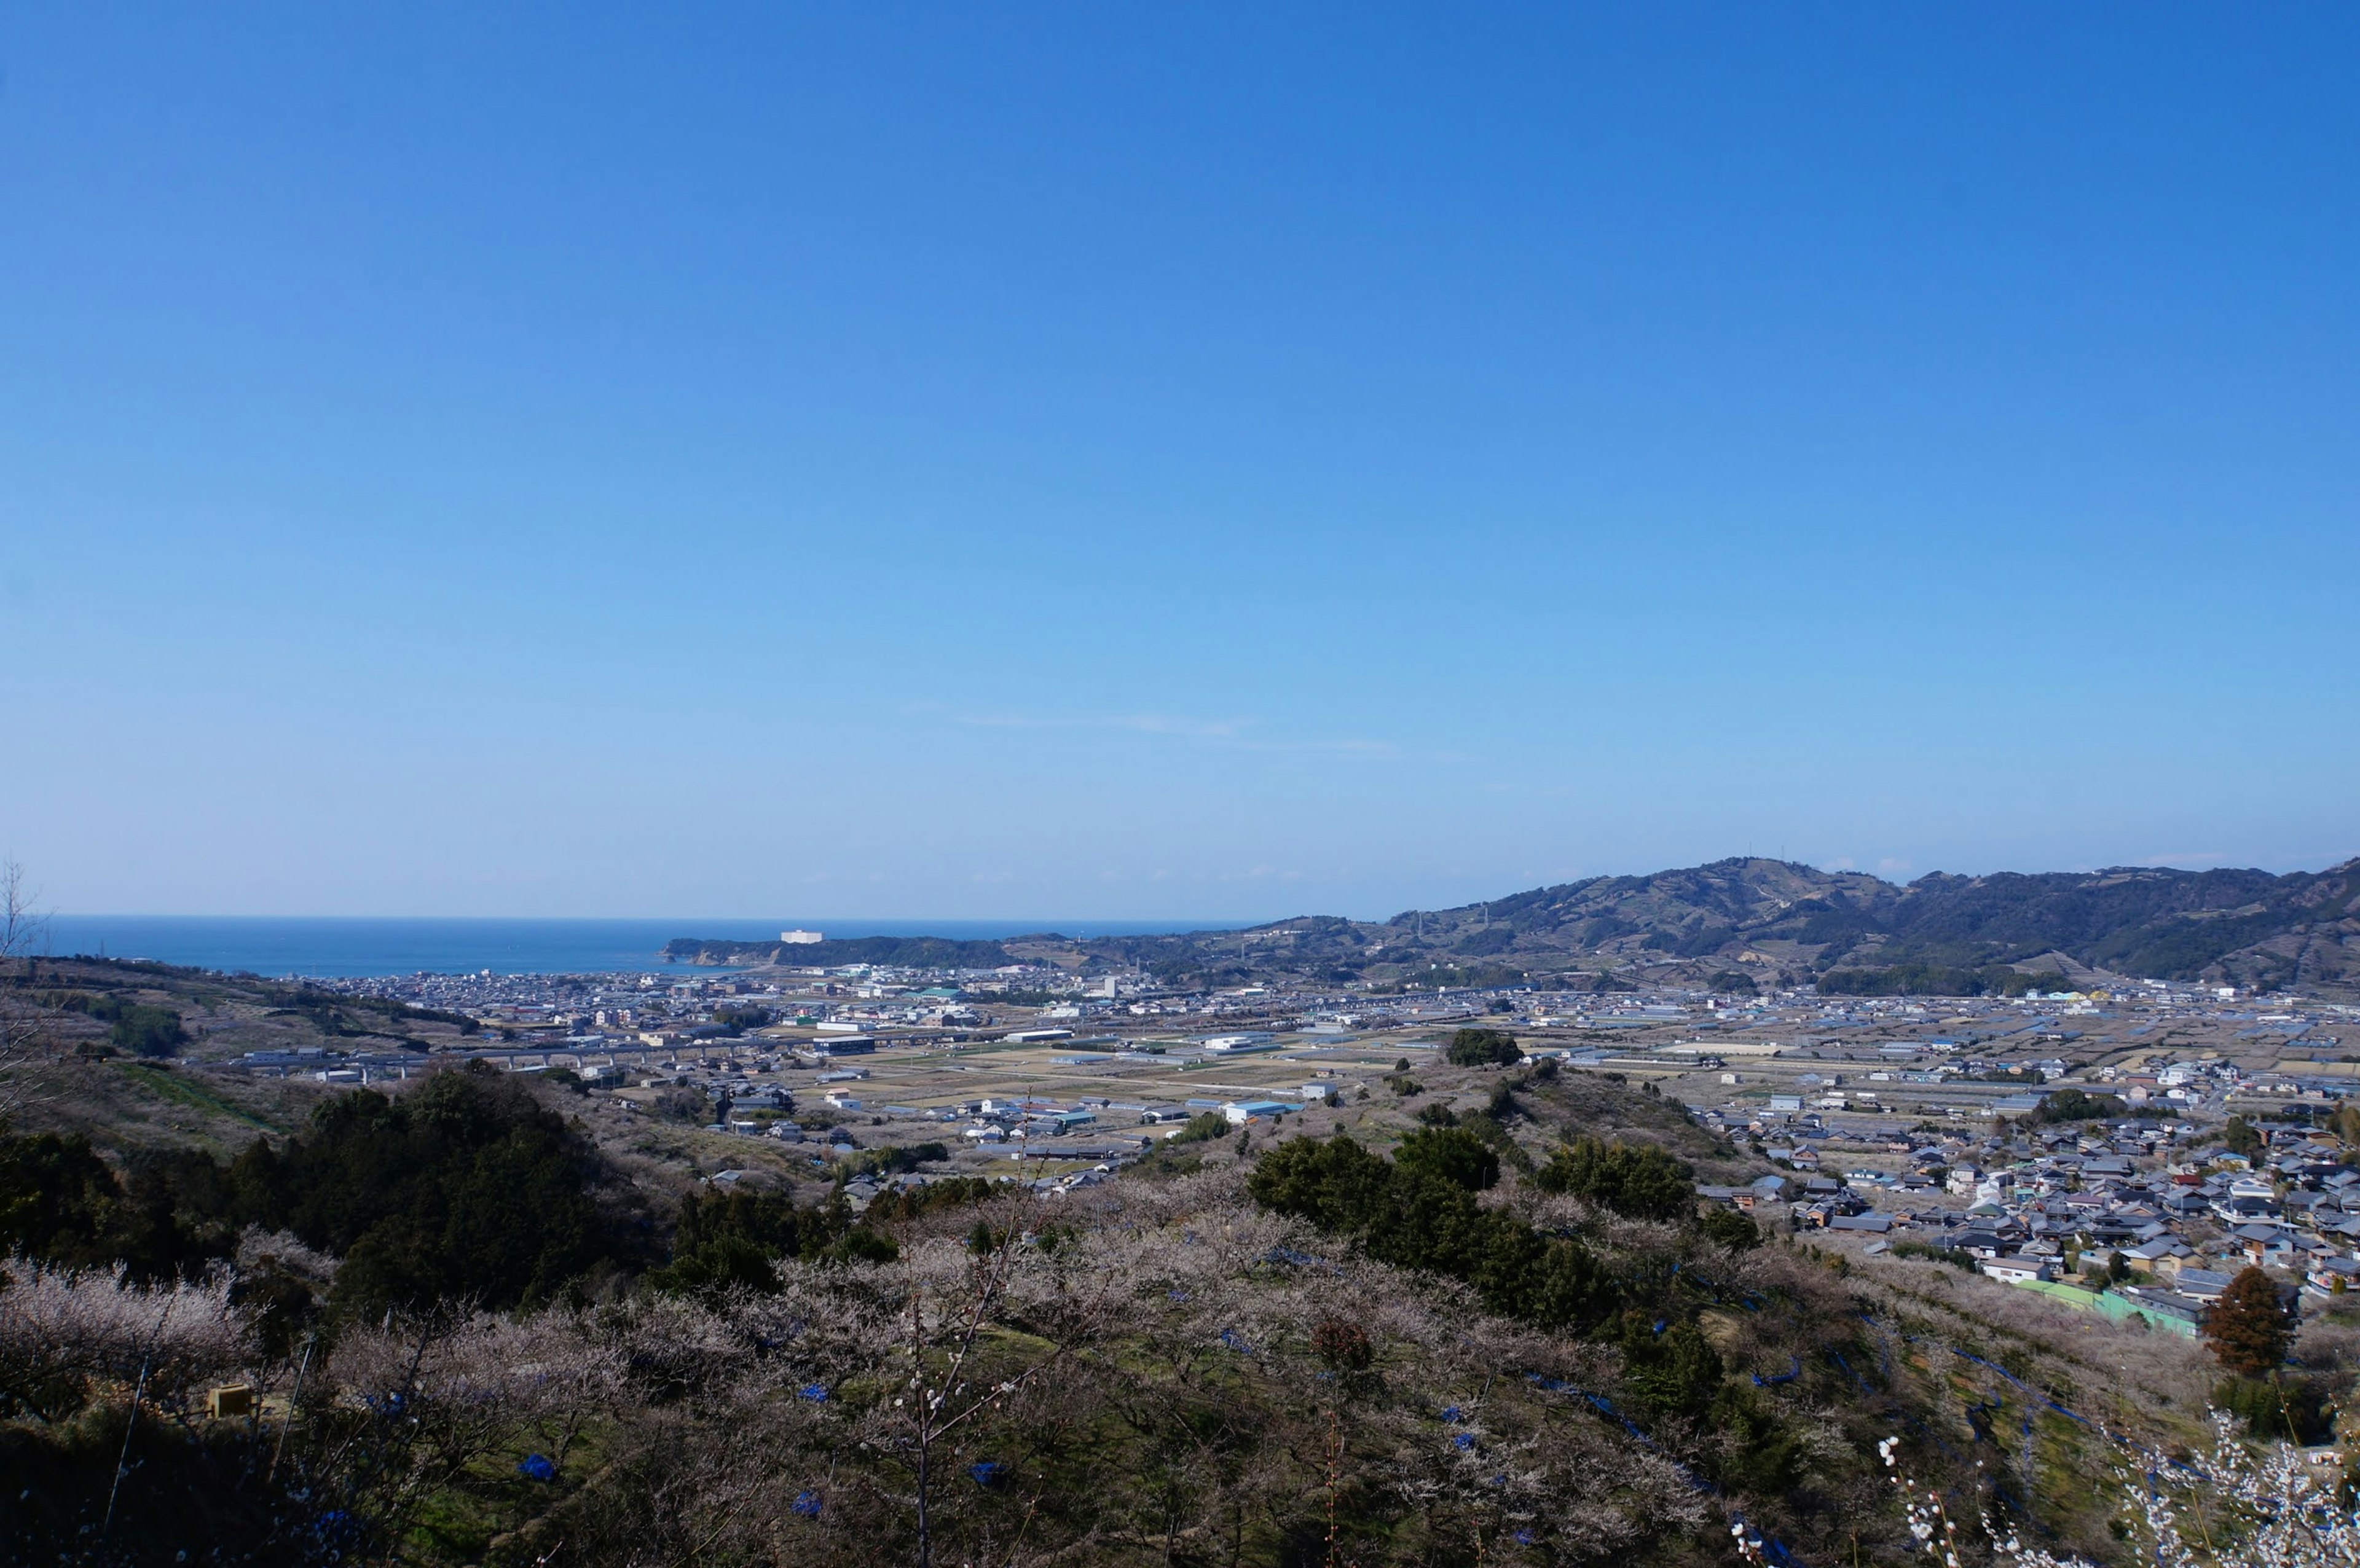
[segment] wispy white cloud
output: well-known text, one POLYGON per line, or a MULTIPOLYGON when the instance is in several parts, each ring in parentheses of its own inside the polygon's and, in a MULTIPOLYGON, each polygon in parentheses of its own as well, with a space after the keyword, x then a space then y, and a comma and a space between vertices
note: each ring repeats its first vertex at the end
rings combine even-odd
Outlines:
POLYGON ((1350 737, 1307 737, 1291 740, 1241 738, 1237 744, 1239 749, 1262 752, 1391 758, 1416 755, 1428 759, 1449 759, 1449 755, 1437 752, 1412 753, 1396 743, 1383 740, 1350 737))
POLYGON ((944 713, 930 706, 918 706, 909 711, 970 727, 1021 731, 1102 731, 1167 736, 1248 752, 1385 758, 1419 755, 1433 760, 1459 760, 1453 754, 1415 753, 1390 740, 1347 736, 1282 736, 1267 733, 1251 718, 1211 718, 1149 712, 1107 714, 1049 714, 1006 712, 944 713))
POLYGON ((1050 715, 990 713, 954 714, 953 723, 977 727, 1029 730, 1097 729, 1209 739, 1225 739, 1239 735, 1251 721, 1234 719, 1203 719, 1149 713, 1103 715, 1050 715))

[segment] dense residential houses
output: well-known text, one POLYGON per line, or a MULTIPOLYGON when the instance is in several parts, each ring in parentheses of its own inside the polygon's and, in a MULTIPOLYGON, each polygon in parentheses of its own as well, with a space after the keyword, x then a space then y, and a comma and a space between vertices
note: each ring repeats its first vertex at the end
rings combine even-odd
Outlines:
MULTIPOLYGON (((1890 1170, 1854 1163, 1841 1177, 1819 1173, 1808 1141, 1765 1146, 1765 1156, 1791 1168, 1800 1178, 1778 1194, 1784 1222, 1801 1232, 1868 1234, 1874 1250, 1919 1250, 1960 1262, 2005 1283, 2073 1287, 2048 1293, 2118 1316, 2133 1312, 2173 1332, 2191 1332, 2234 1274, 2249 1265, 2265 1268, 2322 1301, 2360 1282, 2360 1172, 2308 1122, 2256 1122, 2246 1130, 2261 1146, 2249 1157, 2221 1147, 2222 1125, 2134 1120, 1975 1136, 1928 1130, 1907 1135, 1907 1157, 1890 1170)), ((1724 1132, 1766 1137, 1820 1129, 1772 1113, 1738 1128, 1710 1112, 1697 1118, 1724 1132)), ((1766 1203, 1761 1192, 1704 1186, 1699 1195, 1759 1211, 1766 1203)), ((1863 1140, 1819 1137, 1820 1147, 1863 1140)), ((1875 1146, 1890 1156, 1897 1139, 1875 1146)))

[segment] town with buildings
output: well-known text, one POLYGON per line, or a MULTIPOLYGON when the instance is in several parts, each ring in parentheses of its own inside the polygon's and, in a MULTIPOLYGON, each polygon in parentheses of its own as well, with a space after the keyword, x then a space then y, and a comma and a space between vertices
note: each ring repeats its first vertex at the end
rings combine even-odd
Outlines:
MULTIPOLYGON (((967 1173, 1024 1182, 1046 1197, 1100 1181, 1208 1115, 1230 1124, 1333 1127, 1434 1075, 1451 1033, 1473 1025, 1512 1033, 1525 1061, 1651 1087, 1762 1171, 1749 1184, 1699 1183, 1699 1194, 1860 1256, 1931 1256, 2071 1305, 2185 1334, 2238 1269, 2257 1262, 2322 1301, 2360 1279, 2360 1169, 2347 1162, 2338 1114, 2360 1083, 2360 1007, 2219 985, 2147 982, 2008 998, 1819 997, 1807 987, 1753 997, 1646 988, 1598 996, 1511 988, 1387 995, 1258 985, 1177 992, 1140 973, 1073 974, 1037 964, 966 972, 853 966, 575 975, 426 975, 315 984, 472 1019, 470 1034, 431 1053, 574 1080, 617 1120, 677 1115, 684 1093, 708 1109, 693 1130, 720 1185, 773 1171, 841 1178, 856 1207, 886 1188, 967 1173), (891 1149, 923 1151, 923 1160, 880 1161, 891 1149)), ((430 1066, 413 1051, 330 1051, 251 1052, 221 1063, 235 1071, 359 1084, 430 1066)))

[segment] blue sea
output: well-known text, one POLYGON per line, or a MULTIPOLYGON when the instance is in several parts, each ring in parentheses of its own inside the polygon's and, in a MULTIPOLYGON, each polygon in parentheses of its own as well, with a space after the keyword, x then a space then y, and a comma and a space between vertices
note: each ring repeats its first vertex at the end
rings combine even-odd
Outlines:
POLYGON ((1144 934, 1237 927, 1245 921, 1059 921, 730 920, 182 917, 58 915, 49 919, 46 951, 54 955, 102 955, 265 975, 322 977, 467 973, 605 973, 664 970, 663 947, 677 937, 770 941, 789 929, 817 931, 831 938, 926 935, 966 940, 993 939, 1055 931, 1070 937, 1144 934))

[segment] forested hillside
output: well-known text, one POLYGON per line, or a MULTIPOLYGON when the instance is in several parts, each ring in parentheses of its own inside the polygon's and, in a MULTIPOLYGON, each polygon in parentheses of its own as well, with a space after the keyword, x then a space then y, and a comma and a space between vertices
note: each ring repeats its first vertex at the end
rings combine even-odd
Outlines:
POLYGON ((1216 983, 1280 974, 1318 980, 1484 985, 1526 982, 1594 989, 1610 971, 1723 986, 1801 982, 1827 973, 1906 969, 1904 988, 1995 989, 2008 983, 1999 969, 2056 972, 2058 955, 2078 966, 2145 978, 2223 981, 2265 988, 2298 985, 2334 994, 2360 992, 2360 860, 2316 873, 2126 868, 2091 873, 1930 875, 1901 887, 1867 875, 1761 859, 1736 859, 1644 876, 1593 878, 1450 909, 1404 912, 1382 923, 1310 916, 1241 931, 1098 940, 1076 945, 1100 962, 1142 964, 1175 982, 1216 983))

